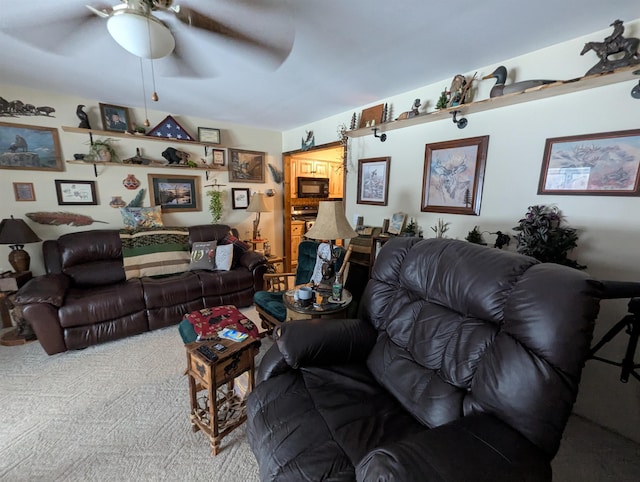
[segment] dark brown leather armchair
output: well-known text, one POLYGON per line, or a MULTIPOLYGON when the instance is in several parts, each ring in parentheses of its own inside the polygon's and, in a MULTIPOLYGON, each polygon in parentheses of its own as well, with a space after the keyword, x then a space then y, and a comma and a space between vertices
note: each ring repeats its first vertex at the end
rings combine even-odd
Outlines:
POLYGON ((334 480, 387 481, 552 481, 551 464, 577 394, 582 368, 587 356, 603 286, 583 272, 555 264, 542 264, 532 258, 456 240, 399 238, 390 240, 380 251, 361 302, 363 313, 360 319, 332 320, 301 320, 283 324, 274 331, 276 343, 265 355, 258 372, 257 385, 248 400, 248 438, 257 459, 262 481, 334 480))

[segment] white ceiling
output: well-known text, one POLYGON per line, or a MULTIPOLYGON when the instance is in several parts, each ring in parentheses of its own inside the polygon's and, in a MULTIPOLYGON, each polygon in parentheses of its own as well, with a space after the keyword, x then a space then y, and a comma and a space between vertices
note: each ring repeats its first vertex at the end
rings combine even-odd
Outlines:
MULTIPOLYGON (((214 37, 182 28, 178 44, 197 59, 196 64, 207 77, 194 78, 172 77, 169 59, 154 61, 155 82, 160 101, 148 104, 150 109, 277 130, 286 130, 392 96, 561 42, 605 29, 617 18, 627 22, 640 17, 638 0, 540 0, 524 2, 463 0, 455 2, 431 0, 175 0, 216 18, 222 18, 265 38, 294 39, 290 56, 274 71, 253 54, 214 37)), ((142 107, 143 101, 140 61, 111 40, 103 19, 96 19, 88 29, 79 28, 72 17, 86 14, 85 3, 97 6, 117 5, 119 0, 2 0, 0 11, 0 84, 19 85, 133 107, 142 107), (39 46, 16 40, 16 35, 39 46)), ((152 91, 149 61, 143 62, 147 98, 152 91)))

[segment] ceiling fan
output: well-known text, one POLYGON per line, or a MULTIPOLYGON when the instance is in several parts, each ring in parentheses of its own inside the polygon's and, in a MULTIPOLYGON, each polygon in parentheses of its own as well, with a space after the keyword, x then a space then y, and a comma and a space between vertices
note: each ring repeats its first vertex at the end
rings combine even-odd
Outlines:
MULTIPOLYGON (((217 6, 220 14, 217 18, 191 7, 168 0, 120 0, 120 4, 109 6, 86 5, 85 13, 76 10, 66 12, 54 11, 43 29, 55 30, 60 42, 52 41, 52 36, 44 33, 38 36, 39 26, 32 25, 28 28, 2 29, 17 38, 49 52, 53 44, 61 50, 66 42, 63 36, 71 37, 74 32, 90 24, 106 20, 107 31, 119 45, 135 56, 147 59, 167 58, 177 65, 183 76, 187 71, 200 77, 202 70, 195 65, 199 62, 192 53, 205 48, 198 45, 185 45, 194 40, 186 32, 201 32, 212 38, 221 39, 248 52, 254 57, 261 57, 272 69, 280 66, 288 57, 293 45, 293 29, 280 28, 278 33, 272 28, 274 15, 287 23, 286 0, 240 0, 211 2, 207 0, 203 4, 217 6), (265 17, 264 28, 251 28, 243 27, 249 17, 263 16, 266 12, 271 14, 271 21, 265 17)), ((85 42, 81 42, 82 48, 86 48, 85 42)))

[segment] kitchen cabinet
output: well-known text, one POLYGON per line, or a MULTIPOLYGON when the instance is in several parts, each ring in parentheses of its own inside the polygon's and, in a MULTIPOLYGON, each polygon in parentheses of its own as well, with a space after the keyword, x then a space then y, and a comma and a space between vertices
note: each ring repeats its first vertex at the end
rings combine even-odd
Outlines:
POLYGON ((329 186, 329 198, 343 198, 344 184, 344 167, 342 163, 336 162, 329 162, 329 177, 330 181, 329 186))
POLYGON ((298 250, 300 242, 302 241, 305 230, 305 222, 303 221, 293 220, 295 221, 291 221, 291 239, 290 243, 291 249, 291 270, 293 271, 297 265, 298 255, 298 250))

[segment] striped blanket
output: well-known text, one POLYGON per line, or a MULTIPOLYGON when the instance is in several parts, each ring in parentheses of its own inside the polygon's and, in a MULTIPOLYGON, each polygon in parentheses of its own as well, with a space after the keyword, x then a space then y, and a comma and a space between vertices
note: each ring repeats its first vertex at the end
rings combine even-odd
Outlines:
POLYGON ((134 231, 120 230, 125 273, 127 279, 149 276, 166 275, 188 271, 190 259, 188 236, 188 227, 166 227, 162 228, 141 228, 134 231))

